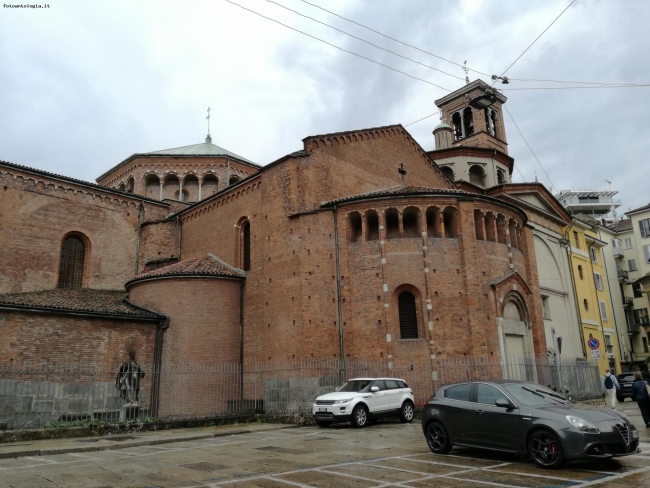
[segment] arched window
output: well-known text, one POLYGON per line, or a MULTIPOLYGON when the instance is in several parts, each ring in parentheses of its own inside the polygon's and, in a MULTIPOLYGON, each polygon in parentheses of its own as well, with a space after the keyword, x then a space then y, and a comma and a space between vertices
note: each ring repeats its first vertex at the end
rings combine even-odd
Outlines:
POLYGON ((232 175, 229 179, 229 185, 232 185, 236 183, 242 179, 240 177, 236 175, 232 175))
POLYGON ((480 187, 485 187, 485 173, 483 168, 479 165, 472 165, 469 169, 469 179, 471 183, 480 187))
POLYGON ((405 238, 416 238, 421 237, 420 222, 420 210, 416 207, 409 207, 404 210, 403 215, 403 230, 405 238))
POLYGON ((505 184, 506 182, 506 180, 504 172, 502 170, 498 169, 497 172, 497 184, 500 185, 505 184))
POLYGON ((163 199, 178 199, 180 187, 180 182, 177 175, 172 173, 165 176, 163 182, 163 199))
POLYGON ((183 180, 183 189, 187 191, 187 200, 184 201, 193 202, 198 201, 198 190, 199 186, 198 177, 194 174, 190 173, 185 176, 183 180))
POLYGON ((486 240, 492 242, 497 242, 495 227, 495 222, 494 215, 490 212, 488 212, 485 217, 485 226, 486 240))
POLYGON ((517 233, 516 224, 514 220, 515 219, 510 219, 508 228, 509 232, 510 242, 512 248, 519 249, 519 246, 517 240, 517 233))
POLYGON ((483 216, 480 210, 475 209, 474 212, 475 231, 477 240, 484 240, 483 226, 484 222, 483 216))
POLYGON ((504 217, 502 214, 498 214, 496 222, 497 226, 497 239, 500 244, 507 244, 506 229, 506 222, 504 217))
POLYGON ((161 194, 160 191, 160 182, 159 177, 155 174, 149 174, 145 176, 145 196, 149 198, 156 199, 156 200, 160 199, 161 194))
POLYGON ((583 269, 582 265, 578 265, 578 274, 580 279, 583 280, 584 278, 583 269))
POLYGON ((348 242, 357 242, 361 240, 362 230, 362 222, 361 215, 357 212, 353 212, 348 215, 348 225, 347 234, 348 242))
POLYGON ((57 288, 81 288, 83 279, 84 267, 86 256, 86 244, 84 240, 80 235, 73 234, 65 237, 62 244, 57 288))
POLYGON ((468 137, 474 134, 473 112, 471 107, 466 107, 463 111, 463 121, 465 132, 465 137, 468 137))
POLYGON ((454 171, 453 171, 452 167, 448 166, 442 166, 440 168, 443 174, 448 177, 451 181, 455 181, 454 171))
POLYGON ((203 176, 201 187, 201 197, 202 199, 214 194, 218 192, 218 179, 216 175, 209 173, 203 176))
POLYGON ((463 138, 461 119, 460 113, 456 112, 452 114, 452 122, 454 129, 454 139, 457 141, 463 138))
POLYGON ((134 180, 132 176, 127 180, 126 189, 126 191, 130 193, 133 193, 134 191, 134 180))
POLYGON ((429 207, 426 211, 427 230, 427 234, 428 238, 441 238, 440 219, 440 210, 436 207, 429 207))
POLYGON ((386 227, 386 239, 399 239, 399 213, 397 209, 391 208, 385 211, 386 227))
POLYGON ((456 209, 452 207, 446 207, 443 212, 444 228, 445 238, 458 238, 458 222, 456 209))
POLYGON ((371 210, 365 213, 366 225, 366 241, 375 241, 379 239, 379 215, 375 210, 371 210))
POLYGON ((495 110, 491 110, 491 114, 490 115, 492 123, 492 133, 494 137, 498 137, 497 126, 497 122, 498 118, 497 113, 495 110))
POLYGON ((124 182, 121 182, 119 185, 118 189, 123 192, 127 190, 126 189, 124 182))
POLYGON ((400 339, 418 339, 418 333, 416 307, 416 301, 414 295, 407 291, 403 291, 398 297, 399 320, 400 324, 400 339))
POLYGON ((583 306, 585 311, 588 311, 589 309, 589 303, 587 299, 584 299, 583 302, 583 306))
POLYGON ((248 220, 245 220, 241 226, 242 255, 242 269, 245 271, 249 271, 251 268, 250 243, 250 224, 248 220))

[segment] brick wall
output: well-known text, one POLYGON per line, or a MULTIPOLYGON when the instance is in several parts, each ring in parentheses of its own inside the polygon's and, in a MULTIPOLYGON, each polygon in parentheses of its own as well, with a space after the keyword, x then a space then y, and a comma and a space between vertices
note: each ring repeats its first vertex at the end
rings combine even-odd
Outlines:
MULTIPOLYGON (((238 280, 199 278, 184 278, 180 277, 137 282, 129 287, 129 299, 134 303, 168 315, 170 323, 163 336, 162 370, 177 373, 182 372, 182 368, 202 368, 218 363, 239 364, 239 350, 240 284, 238 280)), ((160 396, 160 417, 169 417, 185 415, 195 416, 210 415, 224 410, 223 402, 238 398, 236 389, 239 385, 221 384, 219 375, 188 375, 171 374, 163 377, 160 396)))
MULTIPOLYGON (((135 259, 140 202, 134 198, 35 175, 20 171, 0 169, 0 189, 2 204, 0 215, 0 287, 0 293, 37 291, 57 287, 62 239, 70 232, 82 233, 87 239, 89 244, 84 270, 83 287, 101 289, 119 289, 135 274, 135 259)), ((163 218, 166 213, 166 206, 145 202, 145 215, 149 218, 163 218)))

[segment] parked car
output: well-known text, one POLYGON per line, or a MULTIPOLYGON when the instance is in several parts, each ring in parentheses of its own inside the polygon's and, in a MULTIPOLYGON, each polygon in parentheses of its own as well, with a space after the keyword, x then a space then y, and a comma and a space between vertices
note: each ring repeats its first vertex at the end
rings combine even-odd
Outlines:
MULTIPOLYGON (((634 380, 634 372, 628 372, 617 375, 617 379, 619 383, 620 388, 617 392, 617 400, 620 402, 624 402, 625 398, 631 398, 632 390, 632 383, 634 380)), ((648 381, 650 381, 650 373, 642 371, 643 378, 648 381)))
POLYGON ((414 414, 414 399, 412 391, 403 379, 392 378, 357 378, 349 380, 333 392, 317 397, 313 407, 313 413, 317 424, 322 427, 326 427, 335 422, 350 422, 355 427, 363 427, 379 418, 390 417, 399 417, 402 422, 412 422, 414 414))
POLYGON ((602 459, 638 453, 639 433, 626 416, 613 409, 570 403, 561 395, 545 387, 532 383, 501 380, 496 381, 456 383, 443 386, 422 406, 422 428, 428 445, 431 451, 438 454, 448 453, 453 446, 476 447, 528 455, 540 467, 553 469, 561 467, 566 460, 589 459, 602 459))

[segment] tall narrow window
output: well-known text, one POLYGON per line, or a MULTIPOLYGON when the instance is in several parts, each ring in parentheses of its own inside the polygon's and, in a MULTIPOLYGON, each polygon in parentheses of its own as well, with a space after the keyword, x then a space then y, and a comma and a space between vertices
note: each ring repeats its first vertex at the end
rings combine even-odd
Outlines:
POLYGON ((472 109, 470 107, 466 107, 463 111, 463 120, 465 135, 466 138, 474 134, 474 130, 473 115, 472 109))
POLYGON ((242 225, 242 231, 241 229, 242 237, 242 246, 243 268, 244 271, 248 271, 251 269, 250 256, 250 225, 249 221, 245 221, 242 225))
POLYGON ((399 218, 400 218, 398 210, 393 208, 391 208, 386 210, 385 214, 386 226, 386 239, 399 239, 400 235, 399 230, 399 218))
POLYGON ((86 250, 86 246, 83 240, 79 237, 74 235, 70 235, 63 240, 61 251, 61 256, 59 274, 57 288, 81 288, 82 284, 86 250))
POLYGON ((463 134, 461 118, 460 113, 456 112, 452 114, 452 122, 454 129, 454 139, 457 141, 463 138, 463 134))
POLYGON ((458 228, 458 221, 456 209, 452 207, 446 207, 443 212, 443 219, 445 235, 446 238, 458 238, 459 231, 458 228))
POLYGON ((417 339, 418 337, 416 306, 415 296, 411 293, 406 291, 400 294, 398 298, 399 317, 400 325, 400 339, 417 339))
POLYGON ((403 215, 403 230, 405 238, 416 238, 421 237, 420 222, 420 210, 415 207, 409 207, 404 210, 403 215))
POLYGON ((348 227, 347 232, 348 242, 357 242, 361 240, 362 228, 362 222, 361 215, 357 212, 353 212, 348 215, 348 227))

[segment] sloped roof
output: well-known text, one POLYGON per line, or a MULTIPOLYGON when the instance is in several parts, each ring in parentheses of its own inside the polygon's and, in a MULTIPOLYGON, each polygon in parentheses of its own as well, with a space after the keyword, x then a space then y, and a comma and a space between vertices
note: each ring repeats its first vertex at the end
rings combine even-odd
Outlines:
POLYGON ((440 188, 433 188, 397 185, 397 186, 387 188, 338 199, 323 203, 322 206, 326 206, 365 198, 380 198, 386 196, 411 195, 417 195, 422 194, 433 195, 431 194, 440 195, 469 196, 475 197, 478 194, 458 189, 440 188))
POLYGON ((209 142, 203 143, 150 152, 143 153, 149 155, 162 155, 197 156, 224 156, 233 158, 256 165, 256 163, 209 142))
POLYGON ((224 262, 214 255, 209 253, 206 255, 191 259, 186 260, 142 274, 137 276, 126 284, 127 288, 130 284, 141 281, 158 278, 175 277, 216 277, 235 278, 240 279, 246 276, 245 271, 233 267, 224 262))
POLYGON ((123 290, 107 290, 83 289, 56 289, 33 292, 4 294, 0 295, 0 308, 11 308, 32 309, 67 312, 81 312, 101 315, 122 316, 129 316, 135 318, 160 319, 162 316, 132 305, 126 301, 127 293, 123 290))
POLYGON ((623 219, 619 221, 618 222, 615 226, 610 227, 610 229, 616 232, 620 232, 624 231, 631 230, 633 227, 631 219, 627 218, 629 219, 623 219))
POLYGON ((647 210, 650 210, 650 203, 648 204, 643 206, 635 209, 630 210, 626 212, 626 215, 647 210))

